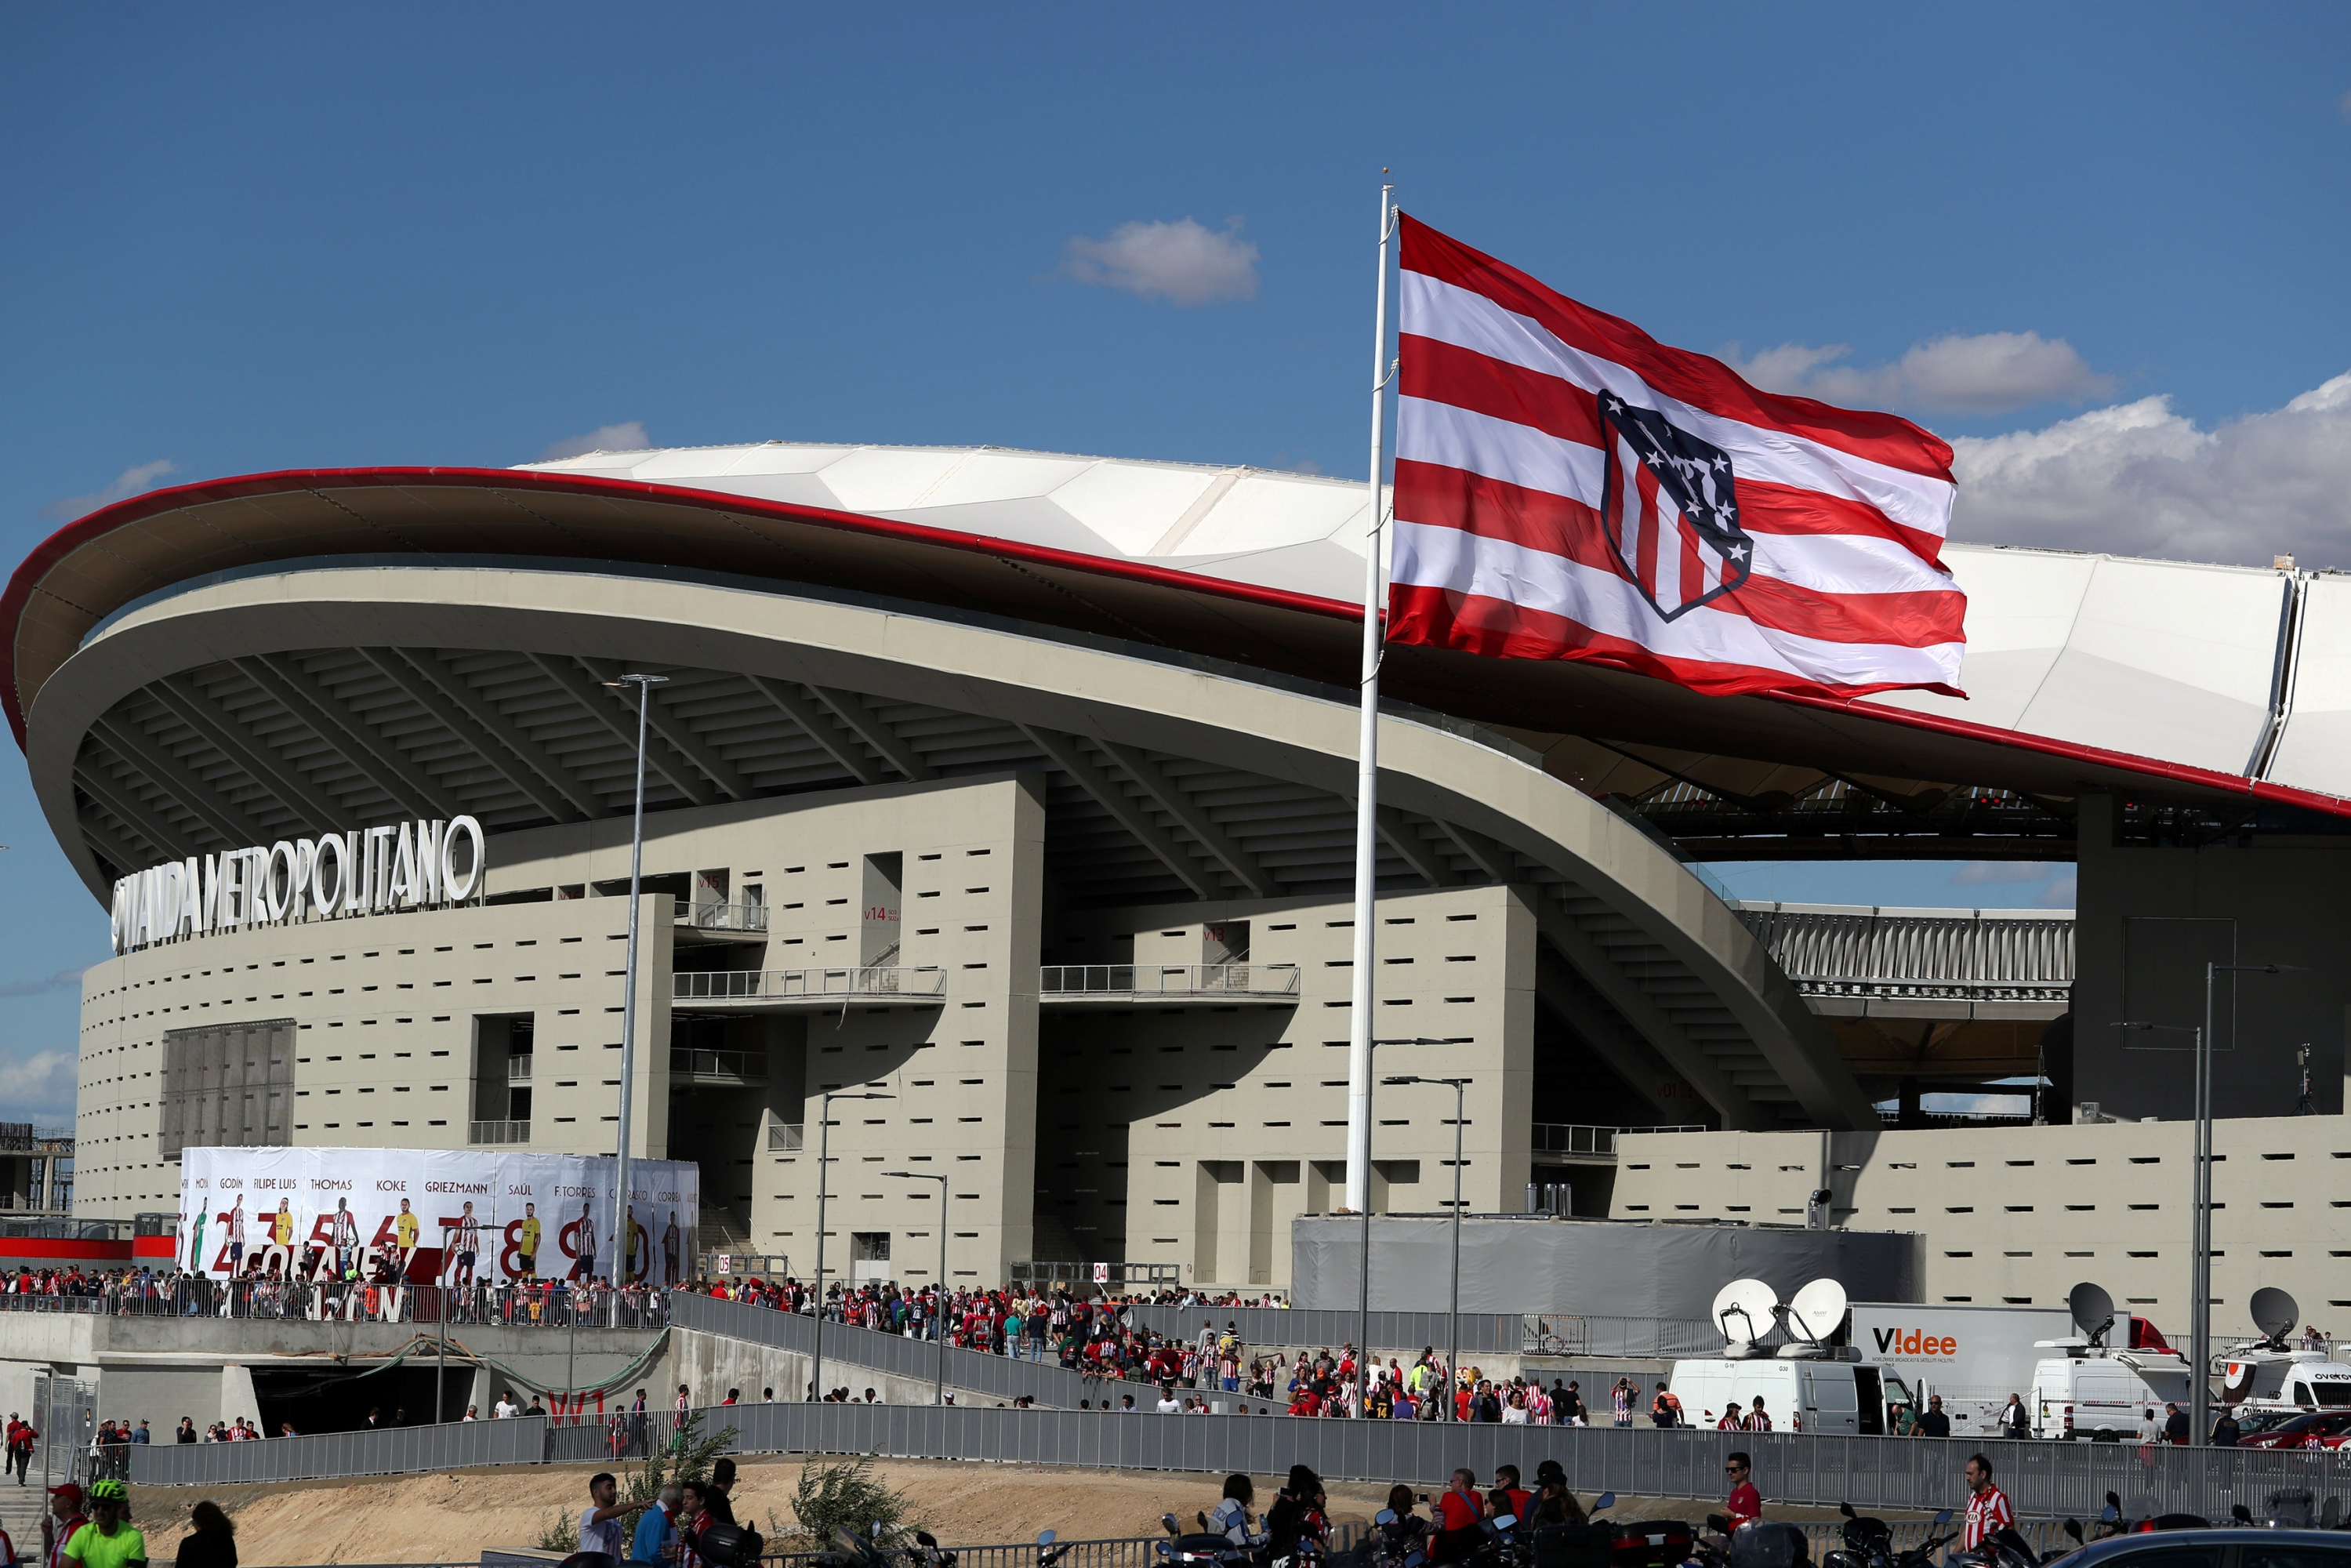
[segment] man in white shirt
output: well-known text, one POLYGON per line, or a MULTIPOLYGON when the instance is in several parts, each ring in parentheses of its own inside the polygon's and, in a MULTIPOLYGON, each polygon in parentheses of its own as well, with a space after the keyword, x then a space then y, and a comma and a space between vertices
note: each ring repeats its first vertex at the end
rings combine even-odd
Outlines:
POLYGON ((1184 1406, 1175 1394, 1172 1385, 1163 1385, 1160 1399, 1156 1402, 1156 1412, 1164 1415, 1181 1414, 1184 1406))
POLYGON ((620 1518, 630 1510, 617 1500, 617 1479, 611 1472, 599 1472, 590 1482, 591 1506, 581 1512, 578 1534, 580 1552, 607 1553, 616 1564, 626 1560, 629 1553, 628 1537, 620 1518))
POLYGON ((514 1418, 520 1415, 520 1406, 516 1403, 512 1389, 503 1390, 500 1399, 494 1405, 493 1417, 498 1419, 514 1418))

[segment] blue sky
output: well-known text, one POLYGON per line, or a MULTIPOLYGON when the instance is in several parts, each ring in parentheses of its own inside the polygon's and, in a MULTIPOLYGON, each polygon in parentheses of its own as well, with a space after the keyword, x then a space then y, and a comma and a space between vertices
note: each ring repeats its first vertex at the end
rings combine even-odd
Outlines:
MULTIPOLYGON (((1119 14, 1097 8, 11 6, 0 11, 0 546, 12 562, 78 510, 152 485, 270 468, 382 463, 512 464, 611 426, 677 445, 764 438, 998 444, 1353 473, 1361 465, 1372 228, 1379 169, 1392 166, 1407 210, 1677 344, 1727 354, 1768 383, 1898 407, 1962 442, 1960 536, 2195 557, 2350 565, 2351 370, 2351 9, 2284 4, 2242 13, 2178 5, 1754 8, 1214 6, 1119 14)), ((77 969, 104 954, 103 918, 69 879, 14 758, 0 768, 1 1113, 68 1112, 77 969)), ((1954 866, 1793 867, 1729 869, 1743 895, 2003 905, 2063 898, 2066 867, 2011 883, 1954 866)))

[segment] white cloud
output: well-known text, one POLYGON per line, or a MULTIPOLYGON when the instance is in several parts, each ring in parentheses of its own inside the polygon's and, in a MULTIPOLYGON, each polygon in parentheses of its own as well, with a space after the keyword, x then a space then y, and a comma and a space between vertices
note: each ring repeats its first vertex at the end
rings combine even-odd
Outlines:
POLYGON ((2039 907, 2068 909, 2076 907, 2077 891, 2077 877, 2069 873, 2053 883, 2036 896, 2035 904, 2039 907))
POLYGON ((103 488, 88 494, 52 501, 39 508, 39 515, 47 519, 64 521, 75 519, 99 507, 152 488, 164 476, 176 471, 172 461, 160 459, 129 467, 103 488))
POLYGON ((74 1113, 77 1087, 77 1070, 74 1053, 61 1050, 48 1050, 14 1060, 0 1060, 0 1104, 21 1115, 37 1121, 68 1122, 74 1113))
POLYGON ((1954 884, 1998 883, 2037 882, 2046 879, 2056 867, 2050 863, 2021 861, 1980 862, 1964 863, 1950 879, 1954 884))
POLYGON ((1735 343, 1725 356, 1750 382, 1767 390, 1805 395, 1845 405, 1890 406, 1957 413, 1996 413, 2050 401, 2077 402, 2111 392, 2115 379, 2092 371, 2064 339, 2048 340, 2029 331, 1944 336, 1915 345, 1897 361, 1868 368, 1837 363, 1851 353, 1850 346, 1784 344, 1741 361, 1735 343))
POLYGON ((2295 554, 2303 566, 2351 566, 2351 376, 2346 372, 2283 406, 2202 430, 2159 395, 2095 411, 2033 431, 1953 441, 1959 487, 1952 534, 1965 539, 2261 565, 2280 552, 2295 554))
POLYGON ((1076 235, 1068 242, 1065 272, 1077 282, 1124 289, 1146 299, 1162 299, 1179 306, 1196 306, 1227 299, 1250 299, 1256 296, 1259 248, 1238 237, 1242 220, 1236 215, 1222 231, 1210 230, 1189 217, 1175 222, 1133 222, 1120 225, 1102 240, 1076 235))
POLYGON ((78 987, 84 972, 79 967, 59 970, 47 976, 0 984, 0 998, 11 998, 31 997, 78 987))
POLYGON ((630 452, 649 450, 653 445, 641 421, 629 421, 624 423, 601 426, 584 434, 554 442, 545 448, 537 461, 550 462, 598 452, 630 452))

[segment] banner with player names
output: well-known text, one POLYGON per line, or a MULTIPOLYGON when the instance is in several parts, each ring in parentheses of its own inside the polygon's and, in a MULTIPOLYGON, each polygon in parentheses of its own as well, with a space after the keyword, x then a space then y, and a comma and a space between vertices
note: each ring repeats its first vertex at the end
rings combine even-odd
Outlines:
POLYGON ((698 1166, 690 1162, 632 1160, 633 1237, 623 1281, 615 1245, 616 1158, 507 1151, 385 1148, 190 1146, 183 1154, 177 1248, 178 1267, 214 1278, 391 1279, 413 1285, 507 1284, 531 1279, 674 1285, 693 1269, 700 1201, 698 1166))

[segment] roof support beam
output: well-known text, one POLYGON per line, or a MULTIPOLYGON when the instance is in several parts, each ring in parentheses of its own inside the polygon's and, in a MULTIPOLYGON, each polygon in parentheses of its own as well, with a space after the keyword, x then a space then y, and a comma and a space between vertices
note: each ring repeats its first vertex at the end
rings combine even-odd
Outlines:
POLYGON ((557 822, 601 815, 601 808, 594 794, 510 720, 430 653, 383 647, 362 647, 357 651, 411 698, 475 751, 481 759, 557 822))
POLYGON ((1380 834, 1414 871, 1433 887, 1445 887, 1457 882, 1434 844, 1422 837, 1399 809, 1384 806, 1377 808, 1377 824, 1380 834))
POLYGON ((308 818, 315 832, 333 829, 343 815, 342 808, 326 789, 311 782, 283 758, 268 751, 199 688, 187 674, 167 676, 148 689, 193 729, 214 745, 298 819, 308 818))
POLYGON ((1439 828, 1485 875, 1498 883, 1509 883, 1516 875, 1515 858, 1511 852, 1484 835, 1448 821, 1432 819, 1439 828))
POLYGON ((243 807, 228 800, 225 793, 198 776, 193 770, 132 722, 109 716, 95 721, 91 731, 120 757, 135 764, 158 788, 210 826, 228 846, 242 847, 272 842, 273 835, 260 826, 243 807))
POLYGON ((1719 1113, 1726 1129, 1750 1131, 1766 1129, 1773 1124, 1717 1063, 1583 931, 1573 919, 1546 898, 1537 902, 1538 931, 1584 979, 1719 1113))
POLYGON ((93 758, 85 758, 75 769, 74 783, 95 801, 143 836, 155 848, 158 858, 183 859, 195 852, 184 831, 172 830, 161 816, 138 799, 134 789, 102 774, 93 758))
POLYGON ((1199 898, 1211 899, 1222 894, 1213 877, 1136 803, 1122 786, 1086 758, 1075 737, 1023 724, 1018 727, 1162 862, 1199 898))
POLYGON ((368 736, 360 721, 346 712, 305 674, 266 654, 231 661, 235 667, 283 706, 322 741, 411 812, 420 817, 455 818, 465 810, 456 797, 433 781, 386 738, 368 736))
POLYGON ((1687 1114, 1687 1107, 1670 1104, 1659 1080, 1672 1071, 1644 1046, 1625 1039, 1604 1011, 1554 967, 1539 962, 1536 967, 1536 998, 1564 1019, 1625 1084, 1658 1116, 1660 1124, 1669 1124, 1677 1114, 1687 1114))
MULTIPOLYGON (((632 751, 637 744, 634 705, 631 702, 625 714, 612 693, 591 680, 569 658, 534 653, 526 655, 531 663, 632 751)), ((695 805, 715 804, 718 795, 683 756, 657 734, 646 737, 645 759, 695 805)))
POLYGON ((753 674, 746 677, 753 687, 789 716, 806 735, 862 784, 873 785, 883 782, 883 771, 849 738, 843 736, 834 723, 815 703, 800 694, 794 684, 753 674))
POLYGON ((1252 895, 1261 898, 1276 897, 1280 890, 1272 876, 1245 850, 1214 821, 1207 809, 1185 793, 1137 748, 1095 737, 1092 743, 1111 758, 1163 810, 1202 843, 1252 895))
MULTIPOLYGON (((685 757, 731 799, 740 800, 751 798, 756 791, 737 768, 694 731, 684 718, 666 708, 657 688, 650 694, 646 715, 646 726, 685 757)), ((578 656, 577 661, 601 687, 633 711, 635 705, 625 691, 612 692, 609 684, 619 679, 617 667, 608 666, 594 659, 578 656)))
POLYGON ((841 716, 846 724, 910 780, 923 780, 938 778, 937 770, 923 760, 911 746, 893 730, 855 694, 835 688, 810 686, 811 690, 841 716))
POLYGON ((117 877, 127 876, 155 862, 142 862, 105 826, 89 813, 78 813, 77 825, 88 846, 114 867, 117 877))

